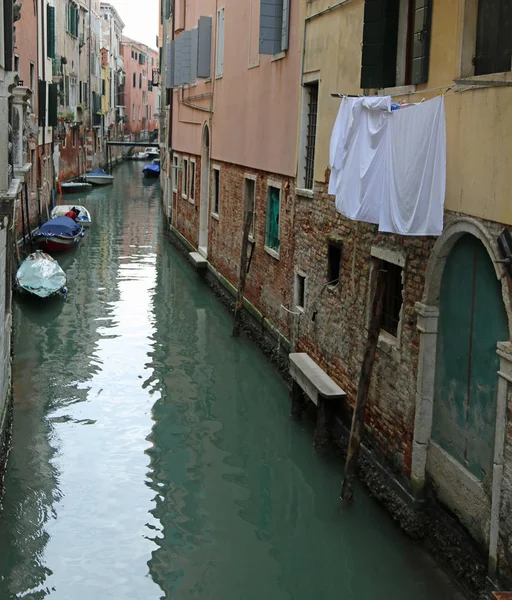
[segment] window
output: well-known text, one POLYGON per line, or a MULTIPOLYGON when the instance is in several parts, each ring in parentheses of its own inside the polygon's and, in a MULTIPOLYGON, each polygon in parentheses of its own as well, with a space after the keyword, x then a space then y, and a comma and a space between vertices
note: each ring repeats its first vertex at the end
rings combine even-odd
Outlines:
POLYGON ((196 163, 195 159, 190 159, 190 166, 189 171, 190 175, 189 188, 189 198, 192 203, 195 199, 195 193, 196 167, 196 163))
POLYGON ((173 163, 172 176, 173 180, 172 185, 173 192, 177 193, 178 181, 179 156, 177 154, 173 154, 173 163))
POLYGON ((220 78, 223 74, 224 52, 224 8, 220 8, 217 13, 217 27, 216 50, 216 76, 220 78))
POLYGON ((136 116, 135 105, 136 104, 132 104, 132 121, 135 121, 136 116))
POLYGON ((314 170, 315 156, 316 134, 318 106, 318 81, 305 86, 305 92, 304 96, 305 104, 304 109, 307 113, 306 129, 304 139, 305 146, 303 151, 304 153, 304 164, 303 187, 308 190, 313 190, 314 186, 314 170))
POLYGON ((72 143, 73 147, 76 147, 77 143, 77 137, 78 129, 77 127, 73 127, 72 130, 72 143))
POLYGON ((255 187, 256 183, 254 179, 245 176, 244 185, 244 198, 245 206, 246 210, 250 210, 252 213, 252 219, 251 226, 249 232, 249 237, 254 241, 255 235, 255 229, 256 207, 256 202, 255 187))
POLYGON ((382 261, 381 265, 386 271, 386 281, 385 285, 383 313, 381 328, 393 336, 398 338, 398 332, 402 302, 402 294, 403 288, 402 275, 403 271, 401 266, 385 261, 382 261))
POLYGON ((138 119, 140 122, 141 118, 141 107, 139 104, 138 109, 138 119))
POLYGON ((138 55, 136 51, 134 54, 134 59, 137 60, 138 59, 138 55))
POLYGON ((280 200, 281 189, 272 185, 269 185, 267 191, 267 205, 266 218, 265 241, 265 247, 278 254, 280 245, 279 232, 280 200))
POLYGON ((30 62, 30 89, 34 91, 35 87, 35 66, 33 62, 30 62))
POLYGON ((428 81, 432 0, 365 0, 362 56, 361 87, 365 89, 391 87, 422 83, 428 81))
POLYGON ((512 66, 511 61, 511 54, 510 33, 512 24, 510 6, 510 0, 479 0, 478 7, 477 28, 476 49, 474 59, 474 67, 475 75, 480 75, 510 71, 512 66))
POLYGON ((68 92, 69 106, 75 108, 78 103, 78 81, 76 77, 69 77, 68 82, 69 88, 68 92))
POLYGON ((133 86, 135 89, 136 85, 136 73, 133 73, 133 86))
POLYGON ((106 94, 106 80, 104 79, 102 79, 102 95, 105 96, 106 94))
POLYGON ((55 9, 53 6, 47 5, 46 10, 47 8, 46 18, 47 16, 47 58, 55 58, 55 9))
POLYGON ((14 71, 19 73, 19 57, 18 55, 14 55, 14 71))
POLYGON ((78 37, 79 19, 79 8, 72 4, 66 4, 66 31, 75 37, 78 37))
POLYGON ((220 201, 220 168, 213 166, 213 184, 212 188, 213 202, 213 213, 218 216, 219 215, 220 201))
POLYGON ((139 89, 142 89, 142 73, 139 73, 139 89))
POLYGON ((329 242, 328 247, 328 260, 327 279, 327 283, 331 285, 337 285, 339 281, 341 262, 341 246, 337 244, 329 242))
POLYGON ((261 0, 260 5, 260 24, 259 47, 259 53, 262 54, 274 55, 287 50, 289 43, 290 0, 261 0))
POLYGON ((133 60, 134 56, 134 52, 132 48, 131 53, 131 57, 133 60))
POLYGON ((188 169, 188 165, 189 163, 188 158, 183 158, 183 168, 182 189, 182 197, 187 200, 188 194, 188 182, 189 184, 188 178, 189 174, 188 169))
POLYGON ((304 310, 305 304, 306 279, 305 275, 301 273, 295 273, 295 287, 294 291, 295 301, 295 306, 300 309, 304 310))

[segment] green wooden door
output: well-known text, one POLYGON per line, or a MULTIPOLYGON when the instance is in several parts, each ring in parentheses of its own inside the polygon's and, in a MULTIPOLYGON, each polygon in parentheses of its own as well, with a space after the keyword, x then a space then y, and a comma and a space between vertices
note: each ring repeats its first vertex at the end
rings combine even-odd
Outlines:
POLYGON ((480 480, 490 474, 493 459, 496 410, 497 373, 499 364, 496 348, 497 341, 509 340, 507 317, 502 298, 501 285, 496 278, 494 267, 485 248, 478 239, 468 234, 462 237, 455 245, 447 260, 442 280, 440 296, 440 314, 436 366, 436 375, 432 439, 480 480))

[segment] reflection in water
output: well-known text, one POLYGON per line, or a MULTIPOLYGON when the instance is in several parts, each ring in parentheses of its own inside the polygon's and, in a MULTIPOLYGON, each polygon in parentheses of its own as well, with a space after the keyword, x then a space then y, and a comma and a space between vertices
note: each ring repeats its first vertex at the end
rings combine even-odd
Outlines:
POLYGON ((16 397, 14 433, 4 506, 0 518, 0 599, 139 599, 284 600, 389 598, 424 600, 457 596, 440 572, 394 528, 385 514, 360 489, 357 504, 345 514, 339 514, 337 499, 341 477, 339 465, 318 457, 312 450, 311 433, 290 422, 286 387, 258 350, 245 340, 231 338, 230 317, 162 235, 158 185, 147 185, 140 176, 139 164, 125 164, 118 169, 114 187, 93 191, 78 202, 88 206, 94 221, 83 244, 72 254, 60 257, 68 274, 68 298, 44 307, 17 302, 14 376, 16 397))

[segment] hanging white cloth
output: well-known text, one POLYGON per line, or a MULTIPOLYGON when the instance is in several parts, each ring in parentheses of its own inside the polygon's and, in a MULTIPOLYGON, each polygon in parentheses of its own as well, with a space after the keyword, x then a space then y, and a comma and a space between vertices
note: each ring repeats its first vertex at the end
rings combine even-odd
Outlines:
POLYGON ((330 152, 331 173, 328 192, 336 196, 336 208, 345 216, 351 219, 373 223, 379 223, 386 164, 386 140, 387 124, 391 114, 391 96, 377 97, 345 98, 341 104, 331 138, 330 152))
POLYGON ((409 235, 441 235, 443 228, 443 218, 446 181, 446 126, 443 96, 391 112, 391 97, 375 97, 345 98, 342 103, 334 127, 330 144, 331 174, 329 184, 329 193, 335 195, 337 210, 350 219, 378 224, 380 231, 409 235))
POLYGON ((403 235, 441 235, 443 228, 443 220, 446 185, 446 124, 444 102, 444 95, 437 98, 394 112, 389 122, 386 153, 387 157, 387 173, 386 192, 381 205, 379 224, 379 231, 397 233, 403 235))

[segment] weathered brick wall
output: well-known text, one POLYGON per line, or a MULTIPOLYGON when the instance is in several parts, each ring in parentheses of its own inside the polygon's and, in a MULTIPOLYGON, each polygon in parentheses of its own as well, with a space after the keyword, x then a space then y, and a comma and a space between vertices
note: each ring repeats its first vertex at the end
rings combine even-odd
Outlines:
MULTIPOLYGON (((176 228, 193 246, 197 247, 199 242, 199 218, 200 196, 200 184, 201 160, 199 156, 190 155, 190 158, 196 158, 195 194, 194 203, 182 197, 183 189, 183 180, 182 171, 179 171, 177 183, 177 193, 174 193, 170 184, 171 211, 172 213, 172 223, 176 228)), ((168 164, 172 169, 172 161, 168 164)), ((182 159, 180 154, 180 161, 182 159)))
POLYGON ((307 297, 304 315, 296 319, 293 335, 297 351, 306 351, 346 391, 350 407, 354 404, 361 365, 365 346, 370 297, 371 246, 401 252, 406 258, 403 276, 403 299, 401 339, 399 347, 381 342, 378 347, 367 408, 366 422, 370 438, 397 469, 410 473, 419 339, 416 327, 415 302, 420 301, 422 296, 429 253, 435 240, 431 238, 397 236, 379 233, 376 226, 351 221, 343 217, 336 211, 333 197, 327 195, 327 184, 318 184, 314 200, 297 197, 295 224, 295 267, 306 274, 307 297), (342 244, 340 282, 337 287, 327 286, 328 243, 329 239, 342 244))
MULTIPOLYGON (((218 218, 212 215, 213 196, 210 192, 208 248, 208 261, 236 287, 239 277, 239 270, 244 221, 245 174, 256 177, 256 212, 253 256, 246 284, 245 297, 273 324, 285 335, 289 335, 290 316, 281 306, 291 307, 293 279, 293 192, 293 180, 282 176, 246 168, 241 166, 212 160, 210 164, 220 166, 220 197, 218 218), (269 181, 282 184, 279 228, 280 242, 279 258, 273 256, 265 250, 265 222, 267 198, 267 186, 269 181)), ((177 229, 197 247, 199 226, 201 157, 196 157, 196 192, 194 205, 182 198, 182 177, 179 178, 177 216, 173 215, 173 223, 177 223, 177 229)))

